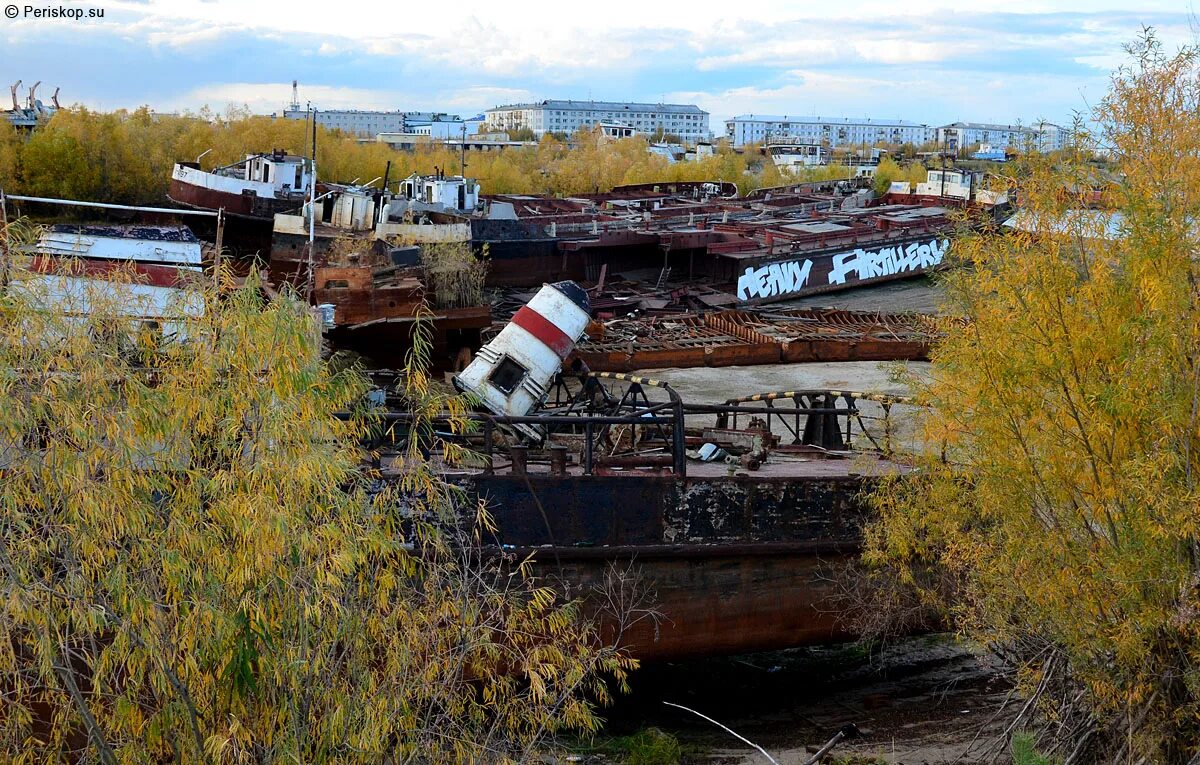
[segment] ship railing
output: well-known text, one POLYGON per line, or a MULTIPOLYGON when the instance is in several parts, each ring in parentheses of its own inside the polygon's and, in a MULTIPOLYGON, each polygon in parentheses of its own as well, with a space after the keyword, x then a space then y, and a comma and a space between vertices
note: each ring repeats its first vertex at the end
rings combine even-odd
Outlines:
POLYGON ((782 450, 821 453, 834 457, 864 451, 894 456, 898 439, 893 408, 917 405, 910 397, 836 390, 818 389, 765 393, 731 399, 719 404, 685 404, 676 391, 663 381, 621 373, 587 373, 563 376, 562 387, 578 386, 571 396, 560 391, 548 399, 543 410, 523 416, 503 416, 485 412, 471 413, 467 432, 453 432, 454 418, 447 416, 418 420, 405 412, 381 412, 385 432, 393 442, 406 443, 414 431, 462 444, 473 452, 472 464, 488 474, 502 468, 506 459, 513 474, 523 475, 530 460, 548 460, 551 474, 567 475, 568 453, 573 452, 584 475, 605 474, 614 469, 668 472, 684 478, 688 470, 688 433, 718 431, 710 436, 718 442, 732 431, 766 435, 766 452, 782 450), (547 437, 540 447, 519 440, 516 426, 532 426, 547 437), (646 394, 655 391, 667 400, 654 400, 646 394))
MULTIPOLYGON (((501 448, 497 441, 497 432, 511 432, 514 425, 531 425, 548 434, 582 432, 582 468, 585 475, 595 474, 600 467, 621 464, 627 467, 651 466, 668 467, 682 477, 686 472, 686 455, 682 449, 672 451, 669 461, 661 458, 641 460, 644 464, 635 464, 634 455, 604 455, 599 453, 598 444, 612 426, 641 427, 663 427, 674 431, 681 421, 671 414, 625 415, 620 416, 543 414, 503 416, 480 412, 470 414, 463 418, 452 418, 448 416, 419 417, 403 412, 382 412, 374 415, 384 426, 381 442, 388 439, 403 447, 412 438, 422 438, 410 427, 416 424, 433 428, 433 438, 465 443, 473 449, 485 473, 493 473, 501 448), (471 424, 467 432, 455 432, 451 427, 464 419, 471 424)), ((523 474, 530 447, 522 444, 503 446, 515 474, 523 474)), ((565 474, 567 449, 551 445, 546 450, 550 455, 552 472, 565 474)), ((681 427, 678 435, 682 442, 683 435, 681 427)))
POLYGON ((801 444, 837 451, 861 448, 867 442, 877 451, 889 456, 895 453, 896 421, 893 410, 897 407, 919 407, 919 403, 912 396, 830 389, 806 389, 763 393, 728 399, 720 408, 718 427, 738 428, 740 419, 757 417, 769 433, 777 423, 782 432, 791 436, 793 446, 801 444), (873 402, 872 408, 859 407, 863 401, 873 402))

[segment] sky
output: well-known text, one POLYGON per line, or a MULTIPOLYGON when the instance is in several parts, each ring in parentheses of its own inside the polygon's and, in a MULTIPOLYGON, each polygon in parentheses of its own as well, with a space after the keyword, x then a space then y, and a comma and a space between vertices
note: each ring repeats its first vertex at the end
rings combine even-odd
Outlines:
POLYGON ((345 2, 290 0, 109 0, 53 3, 20 0, 0 18, 0 82, 43 82, 38 94, 45 100, 59 86, 61 102, 105 110, 147 105, 159 113, 245 105, 259 114, 280 111, 291 99, 291 82, 298 79, 300 102, 324 109, 436 110, 468 116, 499 104, 555 98, 694 103, 711 113, 711 128, 719 134, 725 119, 737 114, 894 118, 935 125, 956 121, 1027 123, 1040 119, 1069 124, 1074 114, 1087 114, 1104 96, 1111 71, 1127 59, 1122 46, 1151 26, 1170 50, 1194 41, 1200 27, 1189 1, 1033 0, 858 0, 848 3, 791 0, 635 2, 628 0, 349 0, 345 2), (37 18, 29 11, 82 11, 81 19, 37 18), (103 19, 85 15, 92 9, 103 9, 103 19))

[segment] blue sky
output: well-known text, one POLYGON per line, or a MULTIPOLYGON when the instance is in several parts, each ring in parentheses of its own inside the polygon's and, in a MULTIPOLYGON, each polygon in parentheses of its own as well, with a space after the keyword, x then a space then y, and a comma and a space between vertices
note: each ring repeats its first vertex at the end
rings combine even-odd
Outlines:
POLYGON ((408 0, 337 2, 254 0, 123 0, 32 4, 36 7, 104 8, 104 19, 63 20, 26 18, 22 0, 17 20, 0 17, 0 82, 43 80, 42 96, 61 86, 60 100, 102 109, 148 105, 161 112, 245 104, 256 112, 276 112, 290 99, 292 79, 300 80, 300 99, 321 108, 430 109, 466 113, 509 102, 550 98, 695 102, 711 113, 715 133, 730 115, 744 113, 902 118, 934 125, 956 120, 1007 122, 1046 119, 1063 122, 1102 99, 1111 70, 1123 61, 1122 45, 1151 25, 1171 48, 1194 40, 1195 18, 1191 5, 1178 2, 1035 2, 1030 0, 801 2, 774 0, 663 3, 591 0, 509 0, 446 2, 408 0))

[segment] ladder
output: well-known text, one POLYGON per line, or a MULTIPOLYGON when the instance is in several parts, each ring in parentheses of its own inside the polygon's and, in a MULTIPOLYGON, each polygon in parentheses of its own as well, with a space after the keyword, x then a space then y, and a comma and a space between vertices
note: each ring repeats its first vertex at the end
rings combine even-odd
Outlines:
POLYGON ((662 290, 670 275, 671 270, 670 266, 664 266, 658 278, 655 288, 657 290, 662 290))

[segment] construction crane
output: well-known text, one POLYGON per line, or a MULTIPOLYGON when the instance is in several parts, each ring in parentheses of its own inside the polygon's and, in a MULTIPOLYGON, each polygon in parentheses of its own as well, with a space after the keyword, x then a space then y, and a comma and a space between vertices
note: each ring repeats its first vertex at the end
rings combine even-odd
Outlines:
POLYGON ((299 111, 298 90, 298 81, 294 79, 292 85, 292 101, 290 105, 290 110, 294 112, 299 111))
POLYGON ((23 80, 19 80, 10 87, 13 106, 13 111, 20 111, 20 106, 17 97, 17 92, 23 80))

